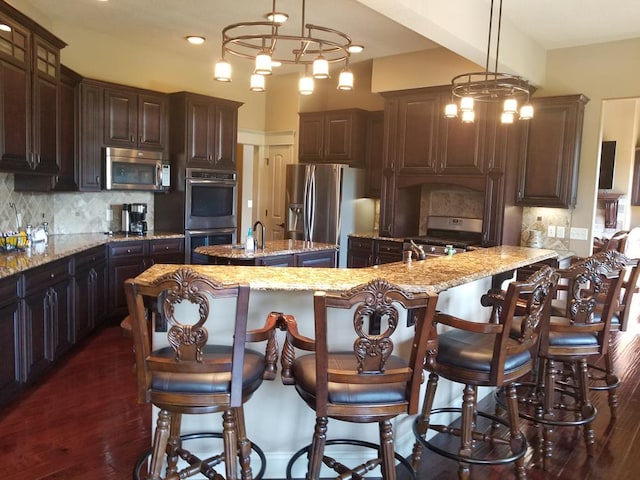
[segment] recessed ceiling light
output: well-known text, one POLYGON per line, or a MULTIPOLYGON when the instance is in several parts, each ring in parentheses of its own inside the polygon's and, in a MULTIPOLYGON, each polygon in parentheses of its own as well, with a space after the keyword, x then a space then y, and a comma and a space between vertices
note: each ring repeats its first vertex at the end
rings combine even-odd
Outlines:
POLYGON ((364 50, 364 46, 363 45, 353 44, 351 45, 350 45, 348 49, 350 53, 360 53, 364 50))
POLYGON ((11 31, 11 27, 8 25, 4 24, 0 24, 0 29, 1 31, 5 31, 7 32, 11 31))
POLYGON ((203 44, 206 40, 206 38, 202 36, 192 35, 185 37, 188 42, 194 45, 199 45, 203 44))

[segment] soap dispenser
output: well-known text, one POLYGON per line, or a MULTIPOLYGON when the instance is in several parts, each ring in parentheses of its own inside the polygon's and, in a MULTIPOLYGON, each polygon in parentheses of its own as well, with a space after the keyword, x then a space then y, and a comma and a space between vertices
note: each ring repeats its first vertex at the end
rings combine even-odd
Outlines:
POLYGON ((255 248, 255 244, 253 235, 252 234, 252 230, 253 229, 249 228, 247 234, 245 248, 246 251, 250 251, 253 252, 255 248))

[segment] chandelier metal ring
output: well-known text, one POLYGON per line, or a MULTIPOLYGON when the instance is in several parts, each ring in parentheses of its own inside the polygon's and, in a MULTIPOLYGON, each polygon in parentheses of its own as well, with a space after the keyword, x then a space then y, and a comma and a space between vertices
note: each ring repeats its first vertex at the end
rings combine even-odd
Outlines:
POLYGON ((284 64, 312 64, 317 55, 323 55, 329 63, 335 63, 347 60, 350 56, 349 48, 352 44, 351 38, 347 35, 334 29, 306 23, 305 27, 309 33, 307 36, 299 36, 283 34, 277 32, 261 33, 232 34, 233 30, 255 27, 274 27, 273 22, 245 22, 228 25, 223 31, 223 41, 222 45, 225 52, 241 58, 254 59, 257 53, 266 50, 270 52, 274 61, 278 61, 284 64), (278 51, 282 50, 294 56, 289 58, 282 55, 277 55, 277 44, 285 42, 302 45, 298 48, 292 48, 286 51, 279 46, 278 51), (324 38, 311 35, 316 31, 335 35, 338 39, 324 38), (310 55, 306 60, 303 55, 310 55), (308 48, 311 44, 314 48, 308 48))
POLYGON ((487 102, 503 100, 507 98, 515 98, 521 101, 529 99, 530 93, 530 87, 527 81, 520 76, 497 72, 486 72, 473 72, 461 74, 454 77, 451 82, 453 95, 460 98, 465 97, 472 97, 477 101, 485 101, 487 102))

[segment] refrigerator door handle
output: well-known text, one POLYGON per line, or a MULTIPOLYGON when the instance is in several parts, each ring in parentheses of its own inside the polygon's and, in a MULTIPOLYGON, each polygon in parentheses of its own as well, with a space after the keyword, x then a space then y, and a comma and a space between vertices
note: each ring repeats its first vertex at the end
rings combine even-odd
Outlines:
POLYGON ((304 207, 305 217, 305 231, 304 240, 313 242, 313 231, 315 224, 316 193, 315 172, 315 166, 309 165, 307 168, 306 182, 305 187, 305 203, 304 207))

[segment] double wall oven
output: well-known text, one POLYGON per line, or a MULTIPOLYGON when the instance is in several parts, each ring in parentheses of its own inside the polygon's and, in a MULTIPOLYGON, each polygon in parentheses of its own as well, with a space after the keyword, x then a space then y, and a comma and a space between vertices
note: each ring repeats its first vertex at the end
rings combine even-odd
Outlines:
POLYGON ((155 196, 155 224, 157 229, 172 231, 185 231, 185 263, 207 263, 207 258, 192 251, 199 246, 236 243, 237 227, 237 172, 231 171, 188 168, 185 171, 184 188, 177 189, 168 194, 155 196))

